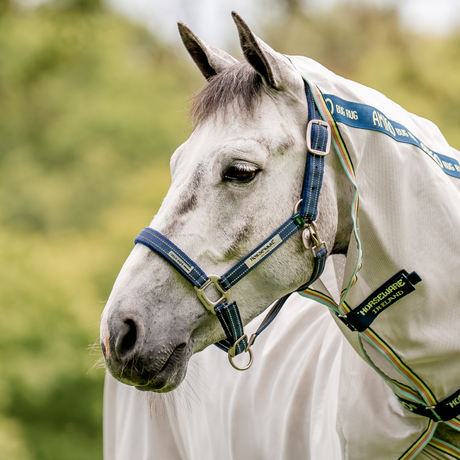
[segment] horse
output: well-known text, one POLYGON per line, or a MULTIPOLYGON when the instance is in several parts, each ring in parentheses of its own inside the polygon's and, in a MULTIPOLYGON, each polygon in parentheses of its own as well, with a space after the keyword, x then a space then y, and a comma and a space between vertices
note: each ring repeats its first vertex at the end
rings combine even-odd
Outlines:
POLYGON ((459 286, 457 282, 460 182, 460 152, 450 147, 435 125, 408 112, 378 92, 335 75, 309 58, 280 55, 253 33, 240 16, 233 12, 244 58, 241 63, 227 53, 203 42, 183 22, 178 25, 184 45, 208 83, 196 97, 191 112, 195 127, 192 135, 171 157, 172 184, 155 218, 140 234, 115 283, 101 318, 101 345, 108 372, 105 396, 105 460, 124 458, 240 458, 246 454, 265 459, 435 459, 460 458, 460 414, 458 323, 459 286), (225 351, 233 368, 249 371, 235 375, 219 348, 225 351), (267 317, 260 316, 272 304, 267 317))

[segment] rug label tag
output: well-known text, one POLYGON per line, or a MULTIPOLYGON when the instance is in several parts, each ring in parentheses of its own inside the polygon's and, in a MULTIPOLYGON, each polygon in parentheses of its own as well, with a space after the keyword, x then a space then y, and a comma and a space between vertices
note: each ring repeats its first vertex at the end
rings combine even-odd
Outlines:
POLYGON ((415 290, 415 285, 422 280, 415 271, 409 275, 406 270, 401 270, 364 300, 360 305, 347 315, 346 320, 349 323, 359 332, 363 331, 368 328, 378 315, 399 300, 415 290))

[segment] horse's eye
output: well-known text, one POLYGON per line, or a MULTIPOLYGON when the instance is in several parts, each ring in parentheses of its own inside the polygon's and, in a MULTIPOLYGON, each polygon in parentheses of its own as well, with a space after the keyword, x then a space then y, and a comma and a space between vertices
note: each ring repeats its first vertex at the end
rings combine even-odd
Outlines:
POLYGON ((223 178, 225 181, 229 181, 243 183, 247 183, 253 180, 256 176, 259 170, 255 165, 250 165, 246 163, 238 163, 231 166, 224 171, 223 178))

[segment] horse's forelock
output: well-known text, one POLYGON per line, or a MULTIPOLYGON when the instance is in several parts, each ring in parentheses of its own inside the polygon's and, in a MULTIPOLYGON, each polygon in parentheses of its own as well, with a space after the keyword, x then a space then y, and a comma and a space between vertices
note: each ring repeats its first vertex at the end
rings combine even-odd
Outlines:
POLYGON ((209 117, 219 112, 225 115, 229 106, 236 104, 242 115, 251 115, 260 99, 262 91, 264 87, 262 79, 258 74, 248 63, 243 61, 228 67, 218 74, 208 80, 208 84, 201 89, 195 96, 191 110, 191 116, 192 122, 196 125, 204 121, 209 117))

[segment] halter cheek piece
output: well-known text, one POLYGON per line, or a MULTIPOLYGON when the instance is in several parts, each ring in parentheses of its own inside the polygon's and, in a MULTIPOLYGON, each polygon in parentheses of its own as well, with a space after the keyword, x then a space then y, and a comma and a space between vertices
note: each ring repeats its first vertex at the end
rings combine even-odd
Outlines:
POLYGON ((242 321, 236 301, 230 301, 230 291, 232 287, 254 269, 293 235, 302 230, 302 240, 306 248, 312 250, 315 262, 313 272, 309 281, 296 291, 303 290, 315 281, 323 272, 327 256, 327 245, 319 236, 316 224, 318 205, 324 170, 324 156, 329 153, 331 144, 331 130, 329 124, 322 120, 308 85, 306 83, 306 94, 308 106, 308 124, 306 138, 308 148, 302 195, 294 210, 294 214, 248 255, 221 276, 208 275, 170 240, 157 231, 149 227, 144 228, 135 239, 135 243, 143 244, 162 257, 168 262, 187 280, 193 285, 199 299, 206 308, 217 316, 226 335, 226 339, 215 344, 219 348, 228 353, 229 360, 233 367, 239 370, 246 370, 252 365, 253 359, 251 347, 257 337, 276 317, 291 293, 277 300, 255 333, 248 339, 244 331, 242 321), (240 368, 235 365, 233 358, 244 351, 249 352, 249 361, 245 367, 240 368), (212 283, 220 294, 220 299, 213 301, 207 296, 206 290, 212 283))

